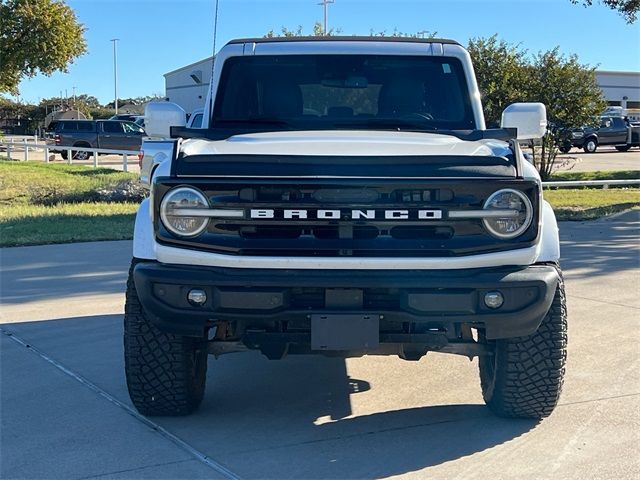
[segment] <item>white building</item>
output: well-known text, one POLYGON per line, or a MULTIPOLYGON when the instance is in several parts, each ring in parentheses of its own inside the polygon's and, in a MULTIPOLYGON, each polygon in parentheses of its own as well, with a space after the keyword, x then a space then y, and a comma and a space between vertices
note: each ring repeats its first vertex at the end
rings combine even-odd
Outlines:
POLYGON ((200 61, 180 68, 164 74, 165 80, 165 96, 168 101, 178 104, 190 115, 196 108, 203 108, 207 96, 211 75, 213 56, 200 61))
POLYGON ((620 106, 624 109, 635 110, 640 110, 640 72, 604 71, 596 71, 597 82, 603 91, 605 98, 610 106, 620 106))
MULTIPOLYGON (((211 77, 212 61, 213 57, 210 57, 165 74, 166 96, 168 100, 182 106, 190 114, 194 109, 203 107, 206 99, 208 85, 211 77)), ((610 106, 620 106, 631 111, 634 117, 640 114, 640 72, 604 71, 596 71, 596 77, 599 85, 603 91, 604 96, 610 106)))

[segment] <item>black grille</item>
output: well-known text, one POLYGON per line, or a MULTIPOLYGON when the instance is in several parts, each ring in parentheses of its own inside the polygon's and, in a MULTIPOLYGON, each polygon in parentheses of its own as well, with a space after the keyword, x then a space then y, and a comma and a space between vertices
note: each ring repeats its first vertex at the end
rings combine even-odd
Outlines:
MULTIPOLYGON (((519 180, 410 180, 341 180, 325 181, 301 180, 295 183, 283 180, 255 181, 230 179, 225 181, 217 180, 192 179, 189 184, 201 190, 209 199, 212 208, 237 209, 247 212, 244 219, 211 219, 207 231, 196 238, 183 239, 172 236, 156 219, 156 236, 161 243, 228 254, 254 256, 296 256, 427 257, 458 256, 520 248, 534 244, 538 231, 537 215, 528 231, 516 239, 508 241, 497 239, 487 233, 479 219, 449 219, 446 214, 451 210, 480 209, 491 194, 502 188, 513 188, 523 191, 532 201, 534 211, 538 212, 538 189, 534 182, 519 180), (275 218, 249 218, 250 209, 266 209, 275 211, 275 218), (408 219, 384 219, 384 211, 399 210, 411 212, 408 219), (340 211, 340 219, 318 219, 314 217, 316 210, 340 211), (285 209, 306 210, 310 218, 282 218, 285 209), (376 211, 376 219, 352 219, 351 210, 376 211), (443 218, 419 219, 416 215, 419 210, 440 211, 443 218)), ((186 182, 166 177, 156 184, 156 210, 166 190, 186 182)))

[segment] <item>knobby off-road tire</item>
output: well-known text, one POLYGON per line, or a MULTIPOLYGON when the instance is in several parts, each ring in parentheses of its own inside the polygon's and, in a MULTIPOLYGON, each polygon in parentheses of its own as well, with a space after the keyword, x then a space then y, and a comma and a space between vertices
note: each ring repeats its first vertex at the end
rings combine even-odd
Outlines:
POLYGON ((145 415, 183 416, 194 412, 201 403, 205 389, 207 362, 205 338, 200 339, 165 333, 156 328, 147 318, 138 298, 133 278, 133 269, 138 262, 135 258, 132 262, 127 283, 124 323, 124 344, 126 380, 131 400, 139 412, 145 415))
POLYGON ((561 280, 557 287, 552 305, 536 332, 528 336, 494 341, 495 355, 481 356, 479 361, 481 385, 484 399, 489 408, 496 414, 503 417, 540 419, 551 414, 558 402, 562 388, 566 359, 567 335, 567 316, 565 298, 564 285, 561 280))

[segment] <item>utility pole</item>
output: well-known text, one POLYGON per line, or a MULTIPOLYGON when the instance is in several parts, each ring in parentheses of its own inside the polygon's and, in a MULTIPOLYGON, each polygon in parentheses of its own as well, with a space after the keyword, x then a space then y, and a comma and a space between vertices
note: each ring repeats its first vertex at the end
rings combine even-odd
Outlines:
POLYGON ((328 5, 335 3, 335 0, 323 0, 317 4, 323 6, 324 19, 323 26, 323 33, 326 37, 328 30, 328 5))
POLYGON ((118 115, 118 104, 117 81, 117 42, 119 41, 118 37, 110 40, 113 44, 113 50, 114 72, 114 98, 115 114, 118 115))

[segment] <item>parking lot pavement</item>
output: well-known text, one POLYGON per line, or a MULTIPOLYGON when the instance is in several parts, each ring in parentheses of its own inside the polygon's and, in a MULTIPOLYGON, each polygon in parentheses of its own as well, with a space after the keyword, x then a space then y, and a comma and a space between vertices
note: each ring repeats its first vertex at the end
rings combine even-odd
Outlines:
POLYGON ((588 154, 579 149, 574 148, 567 154, 559 154, 556 164, 558 171, 575 171, 579 172, 592 171, 638 170, 640 170, 640 149, 634 148, 626 152, 619 152, 613 147, 602 146, 597 149, 596 153, 588 154))
POLYGON ((205 477, 276 478, 530 478, 631 479, 640 476, 640 361, 638 320, 640 307, 640 212, 634 211, 603 221, 561 224, 563 261, 568 295, 570 338, 566 381, 561 403, 551 417, 540 422, 503 420, 492 416, 482 404, 476 361, 433 353, 415 363, 388 357, 367 357, 346 360, 316 357, 290 357, 275 363, 253 353, 229 355, 209 362, 207 394, 199 412, 187 418, 154 418, 156 429, 126 411, 130 406, 123 376, 121 315, 122 291, 130 254, 130 241, 2 249, 2 407, 1 478, 83 478, 100 475, 124 478, 201 478, 205 477), (37 353, 15 340, 37 347, 37 353))

